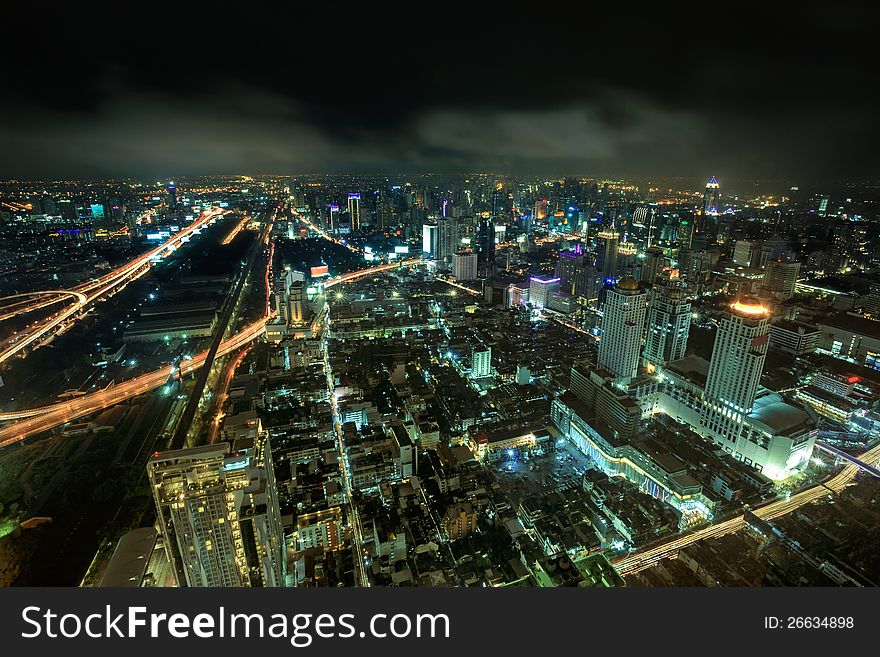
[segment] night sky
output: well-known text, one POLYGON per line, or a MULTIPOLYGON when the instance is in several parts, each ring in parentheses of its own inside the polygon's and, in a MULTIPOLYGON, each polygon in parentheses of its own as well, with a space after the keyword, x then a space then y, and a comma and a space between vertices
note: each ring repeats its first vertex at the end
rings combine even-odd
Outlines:
POLYGON ((224 22, 194 26, 180 17, 149 13, 99 24, 29 18, 26 29, 3 35, 4 76, 0 96, 0 178, 121 177, 165 178, 192 174, 460 172, 483 170, 532 175, 652 176, 816 183, 879 179, 876 38, 870 16, 824 6, 774 14, 754 9, 729 16, 709 4, 681 15, 647 14, 630 4, 617 16, 600 16, 587 7, 579 14, 561 4, 505 8, 517 21, 487 13, 449 14, 444 5, 406 5, 407 9, 379 9, 368 19, 299 11, 290 15, 222 13, 224 22))

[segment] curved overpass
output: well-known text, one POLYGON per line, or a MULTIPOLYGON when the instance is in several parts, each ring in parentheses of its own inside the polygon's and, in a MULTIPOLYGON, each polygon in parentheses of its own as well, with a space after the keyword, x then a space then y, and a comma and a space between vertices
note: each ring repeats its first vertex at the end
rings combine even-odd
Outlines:
POLYGON ((85 294, 74 289, 75 290, 49 290, 24 293, 6 296, 0 299, 0 303, 9 300, 19 298, 28 298, 38 296, 44 297, 49 296, 54 298, 27 302, 29 301, 21 301, 6 305, 0 306, 0 322, 19 315, 28 313, 57 303, 68 297, 75 299, 80 304, 85 303, 87 298, 85 294))
MULTIPOLYGON (((37 414, 10 425, 0 430, 0 448, 19 442, 31 436, 103 409, 162 386, 167 382, 168 378, 176 373, 171 365, 139 376, 106 389, 67 401, 37 409, 29 409, 37 414)), ((217 356, 229 354, 262 335, 265 330, 265 318, 251 324, 222 342, 217 352, 217 356)), ((204 365, 207 355, 206 351, 180 363, 180 372, 182 376, 190 374, 204 365)))
POLYGON ((113 271, 98 278, 75 287, 70 292, 86 296, 83 300, 37 324, 29 333, 21 333, 14 335, 0 353, 0 364, 19 353, 42 338, 64 322, 106 295, 124 287, 129 282, 147 273, 151 260, 177 247, 180 243, 206 224, 224 213, 217 208, 202 214, 200 218, 159 246, 139 256, 113 271))

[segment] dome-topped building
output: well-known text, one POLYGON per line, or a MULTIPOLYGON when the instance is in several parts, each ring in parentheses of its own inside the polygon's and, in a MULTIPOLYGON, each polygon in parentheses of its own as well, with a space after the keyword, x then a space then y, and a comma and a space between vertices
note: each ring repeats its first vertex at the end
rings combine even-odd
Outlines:
POLYGON ((769 310, 760 300, 753 296, 747 295, 742 298, 731 306, 732 310, 739 315, 747 317, 756 317, 769 315, 769 310))
POLYGON ((647 294, 635 279, 625 275, 617 284, 606 288, 606 297, 603 307, 602 332, 598 350, 598 364, 600 368, 612 373, 616 379, 629 380, 636 376, 639 362, 647 308, 647 294))

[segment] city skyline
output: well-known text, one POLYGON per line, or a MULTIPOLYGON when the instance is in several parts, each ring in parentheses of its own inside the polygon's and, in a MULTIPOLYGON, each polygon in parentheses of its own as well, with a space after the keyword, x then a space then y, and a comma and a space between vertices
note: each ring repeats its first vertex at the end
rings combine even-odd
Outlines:
POLYGON ((832 11, 823 6, 569 9, 562 7, 448 9, 380 6, 361 17, 337 7, 202 13, 191 24, 180 8, 107 21, 66 6, 51 17, 15 15, 0 47, 9 65, 0 94, 0 586, 167 588, 407 588, 880 587, 880 173, 873 21, 864 10, 832 11))

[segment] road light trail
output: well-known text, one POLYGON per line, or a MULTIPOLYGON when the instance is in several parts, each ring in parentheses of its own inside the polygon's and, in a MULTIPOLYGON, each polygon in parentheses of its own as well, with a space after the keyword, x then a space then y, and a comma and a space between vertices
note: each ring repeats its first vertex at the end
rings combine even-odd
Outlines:
POLYGON ((222 412, 223 406, 226 400, 231 383, 239 366, 250 351, 251 345, 247 345, 226 365, 226 376, 224 377, 222 386, 217 395, 217 411, 211 423, 209 433, 208 444, 215 444, 219 433, 220 424, 224 416, 222 412))
MULTIPOLYGON (((39 431, 43 431, 94 411, 78 412, 74 401, 92 407, 86 401, 101 393, 95 393, 70 400, 50 405, 17 411, 0 412, 0 421, 33 419, 50 415, 55 419, 65 409, 70 413, 76 413, 75 417, 69 417, 43 427, 39 431)), ((422 259, 413 259, 396 263, 391 263, 352 272, 326 281, 324 287, 356 281, 361 278, 407 266, 419 264, 422 259)), ((265 319, 254 323, 241 332, 229 338, 222 343, 217 355, 225 355, 249 342, 260 335, 265 329, 265 319)), ((158 377, 162 380, 135 394, 141 394, 162 384, 171 373, 167 367, 119 384, 109 390, 119 393, 135 381, 148 381, 147 377, 158 377)), ((22 421, 0 430, 0 448, 7 442, 3 442, 15 433, 10 431, 17 426, 22 431, 28 431, 28 435, 38 432, 30 429, 22 421)), ((181 364, 181 369, 192 368, 196 362, 200 368, 207 351, 192 359, 181 364)), ((110 397, 103 397, 105 405, 94 409, 99 410, 135 395, 131 395, 114 401, 106 401, 110 397)))
MULTIPOLYGON (((170 377, 176 373, 171 366, 167 366, 116 385, 110 388, 40 409, 41 414, 17 422, 0 430, 0 448, 14 444, 34 435, 145 393, 164 385, 170 377)), ((227 355, 261 336, 265 331, 265 319, 260 319, 222 342, 217 355, 227 355)), ((180 376, 189 375, 203 366, 207 356, 207 350, 190 359, 180 362, 180 376)))
POLYGON ((16 316, 28 313, 63 301, 65 297, 71 297, 81 304, 85 302, 87 298, 84 293, 74 290, 46 290, 43 291, 24 293, 8 296, 0 299, 0 302, 10 299, 26 297, 27 298, 36 296, 47 297, 45 296, 53 297, 45 300, 29 301, 26 300, 17 302, 0 307, 0 321, 12 318, 16 316))

